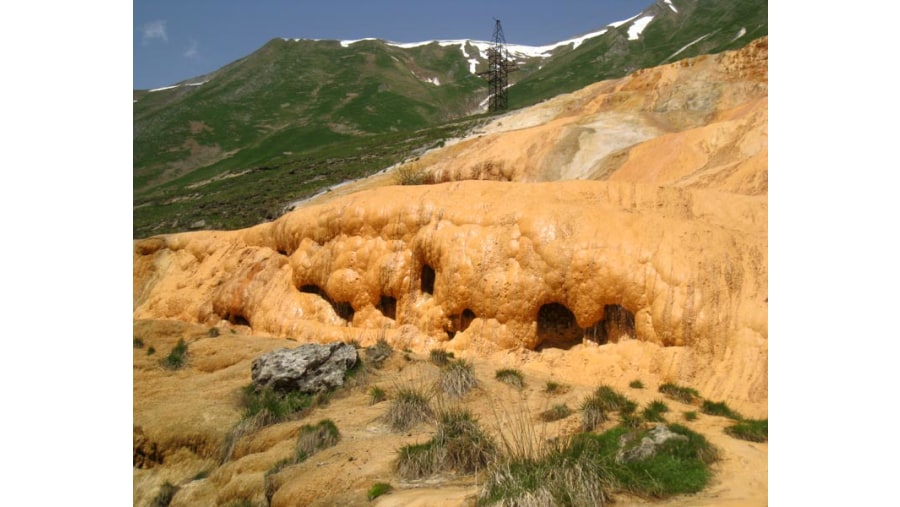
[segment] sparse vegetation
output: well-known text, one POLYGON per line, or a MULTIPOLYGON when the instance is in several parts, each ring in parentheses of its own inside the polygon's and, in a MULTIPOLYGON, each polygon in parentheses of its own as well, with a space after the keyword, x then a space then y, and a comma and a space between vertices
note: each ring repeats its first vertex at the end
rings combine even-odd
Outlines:
POLYGON ((185 365, 187 360, 188 347, 182 338, 178 342, 173 348, 168 356, 162 360, 162 364, 168 369, 174 370, 179 369, 185 365))
POLYGON ((684 419, 688 421, 692 421, 696 420, 698 416, 696 411, 687 411, 683 413, 684 419))
POLYGON ((296 463, 295 459, 285 459, 277 462, 264 474, 264 481, 265 495, 270 506, 271 504, 271 500, 278 488, 278 484, 276 480, 273 476, 281 471, 286 467, 296 463))
POLYGON ((642 417, 636 414, 632 413, 624 413, 620 415, 620 426, 627 428, 636 429, 642 427, 644 421, 642 417))
POLYGON ((142 348, 144 347, 144 343, 142 338, 138 337, 134 337, 133 340, 133 348, 138 349, 142 348))
POLYGON ((572 414, 572 410, 565 404, 558 404, 545 411, 541 412, 540 416, 541 420, 546 422, 550 422, 562 419, 567 417, 572 414))
POLYGON ((460 397, 464 395, 477 385, 477 380, 474 374, 473 368, 471 362, 460 359, 451 361, 442 369, 439 380, 439 387, 442 392, 453 397, 460 397))
POLYGON ((147 350, 147 356, 155 354, 156 351, 154 347, 153 346, 149 346, 147 350))
POLYGON ((166 507, 170 505, 171 501, 179 488, 167 481, 160 487, 159 491, 153 499, 151 503, 151 507, 166 507))
POLYGON ((505 369, 498 369, 495 373, 496 380, 507 384, 516 388, 521 389, 524 387, 524 378, 521 372, 517 369, 503 368, 505 369))
POLYGON ((220 336, 220 332, 219 328, 215 327, 210 327, 208 331, 207 332, 207 336, 210 337, 216 337, 220 336))
POLYGON ((379 482, 372 485, 369 489, 367 493, 367 500, 371 501, 389 492, 392 488, 390 484, 386 483, 379 482))
POLYGON ((416 479, 426 477, 441 472, 471 473, 486 468, 497 453, 495 442, 481 428, 477 421, 467 409, 453 408, 439 413, 437 431, 434 437, 426 443, 406 446, 399 450, 396 468, 398 475, 406 479, 416 479))
POLYGON ((635 379, 629 383, 629 387, 635 389, 642 389, 645 387, 641 380, 637 379, 635 379))
POLYGON ((370 363, 377 368, 381 368, 384 361, 392 355, 393 349, 384 338, 380 338, 375 345, 366 349, 366 356, 370 363))
POLYGON ((768 437, 768 419, 758 420, 747 419, 725 428, 726 434, 739 439, 755 442, 766 442, 768 437))
POLYGON ((568 386, 554 381, 547 381, 545 385, 544 392, 548 394, 560 394, 564 393, 568 391, 568 386))
POLYGON ((454 356, 453 352, 451 352, 441 349, 432 349, 429 354, 431 362, 436 365, 442 367, 447 365, 454 356))
POLYGON ((699 392, 692 388, 681 386, 671 383, 664 383, 658 389, 659 392, 673 399, 683 403, 690 404, 694 402, 694 400, 700 398, 699 392))
POLYGON ((417 161, 400 165, 396 170, 395 175, 396 183, 400 185, 413 185, 430 184, 435 182, 433 174, 429 171, 417 161))
POLYGON ((654 400, 647 405, 642 412, 642 415, 645 420, 649 422, 665 422, 665 417, 661 414, 667 413, 669 410, 668 406, 661 400, 654 400))
POLYGON ((630 413, 636 411, 637 404, 607 385, 602 385, 595 390, 594 396, 598 399, 601 406, 604 410, 611 411, 619 411, 625 413, 630 413))
POLYGON ((340 439, 340 434, 334 422, 329 419, 323 419, 315 425, 305 425, 301 427, 296 446, 296 462, 301 462, 307 459, 314 454, 326 448, 336 445, 340 439))
POLYGON ((395 431, 405 431, 422 422, 430 420, 434 414, 430 404, 431 395, 423 389, 413 386, 402 386, 392 399, 387 412, 384 417, 389 426, 395 431))
POLYGON ((601 385, 584 401, 581 408, 582 412, 582 431, 590 431, 608 419, 607 413, 613 411, 617 411, 624 416, 631 414, 636 410, 637 404, 607 385, 601 385))
POLYGON ((370 404, 374 405, 386 399, 386 394, 385 390, 377 386, 372 386, 369 391, 370 399, 370 404))
POLYGON ((602 406, 602 402, 595 396, 588 396, 581 405, 582 419, 582 431, 589 432, 607 420, 607 416, 602 406))
POLYGON ((733 410, 724 402, 712 402, 706 399, 701 406, 701 411, 705 414, 725 417, 736 420, 741 420, 742 416, 737 412, 733 410))

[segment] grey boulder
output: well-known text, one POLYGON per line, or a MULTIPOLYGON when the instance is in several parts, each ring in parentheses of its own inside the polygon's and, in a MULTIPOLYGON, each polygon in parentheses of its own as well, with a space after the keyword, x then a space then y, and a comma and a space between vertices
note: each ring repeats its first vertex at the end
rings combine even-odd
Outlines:
POLYGON ((358 360, 356 348, 352 345, 340 342, 324 344, 304 344, 292 349, 283 348, 261 355, 254 360, 251 366, 251 378, 257 389, 269 387, 278 390, 294 390, 309 394, 313 394, 337 388, 343 385, 347 371, 355 366, 358 360))

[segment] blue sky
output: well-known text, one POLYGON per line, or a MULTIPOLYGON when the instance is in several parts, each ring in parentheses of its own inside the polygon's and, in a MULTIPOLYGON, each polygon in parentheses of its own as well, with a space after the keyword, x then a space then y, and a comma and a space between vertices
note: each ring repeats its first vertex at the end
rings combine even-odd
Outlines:
POLYGON ((501 18, 507 42, 530 45, 541 45, 564 40, 632 16, 652 4, 655 0, 462 0, 436 2, 423 0, 376 1, 370 0, 291 1, 276 0, 136 0, 133 5, 133 88, 140 89, 161 87, 210 72, 251 53, 273 38, 350 39, 373 37, 400 42, 414 42, 433 39, 490 39, 494 25, 493 18, 501 18))

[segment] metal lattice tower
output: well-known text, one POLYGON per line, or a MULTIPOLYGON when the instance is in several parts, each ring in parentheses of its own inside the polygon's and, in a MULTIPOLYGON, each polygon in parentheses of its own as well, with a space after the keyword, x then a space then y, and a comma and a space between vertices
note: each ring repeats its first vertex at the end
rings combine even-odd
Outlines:
POLYGON ((510 61, 500 19, 495 19, 495 26, 491 46, 487 51, 489 70, 478 74, 487 79, 489 87, 489 112, 495 112, 508 109, 508 76, 509 72, 517 70, 516 64, 510 61))

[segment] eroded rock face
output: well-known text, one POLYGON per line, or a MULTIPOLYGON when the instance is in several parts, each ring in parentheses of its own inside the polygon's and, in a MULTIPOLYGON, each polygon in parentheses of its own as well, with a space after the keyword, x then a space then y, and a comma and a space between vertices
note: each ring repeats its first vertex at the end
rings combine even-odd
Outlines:
POLYGON ((356 364, 358 357, 355 347, 349 344, 341 343, 319 344, 309 343, 293 349, 282 348, 265 354, 255 359, 251 367, 251 378, 256 388, 270 388, 278 390, 290 390, 308 394, 324 392, 343 386, 344 380, 348 370, 356 364))

